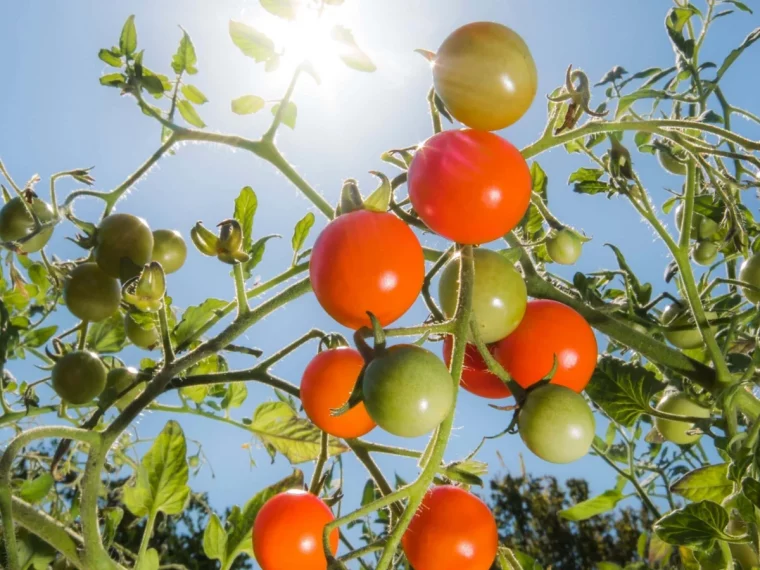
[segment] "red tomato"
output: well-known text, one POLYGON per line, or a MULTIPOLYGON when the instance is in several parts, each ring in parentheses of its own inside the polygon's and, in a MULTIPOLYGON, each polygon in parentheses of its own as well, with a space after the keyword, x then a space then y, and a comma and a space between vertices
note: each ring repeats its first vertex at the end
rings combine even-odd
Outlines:
POLYGON ((595 368, 598 354, 596 339, 592 329, 585 319, 573 309, 561 303, 550 300, 533 300, 528 303, 526 313, 518 328, 494 347, 494 356, 510 374, 514 380, 524 387, 528 387, 540 380, 550 373, 556 355, 558 367, 552 380, 553 384, 564 386, 580 393, 588 383, 595 368))
POLYGON ((361 210, 339 216, 324 229, 315 242, 310 261, 310 279, 317 299, 326 312, 339 323, 354 330, 371 324, 366 312, 372 312, 383 326, 387 326, 403 315, 412 305, 421 292, 425 271, 423 251, 418 239, 408 226, 393 214, 361 210))
MULTIPOLYGON (((489 371, 485 362, 475 345, 467 343, 464 360, 464 366, 460 382, 461 387, 470 392, 483 398, 498 399, 509 397, 511 393, 507 386, 494 374, 489 371)), ((445 336, 443 347, 443 354, 445 365, 450 366, 453 349, 453 337, 445 336)))
POLYGON ((489 570, 496 556, 498 545, 497 527, 493 516, 486 504, 473 495, 458 487, 452 486, 438 486, 430 489, 426 494, 418 510, 402 538, 402 547, 411 565, 417 570, 489 570))
POLYGON ((492 241, 505 235, 519 223, 528 208, 532 187, 530 171, 519 150, 504 139, 489 132, 464 129, 441 132, 428 139, 417 152, 409 168, 408 177, 409 196, 416 212, 429 228, 452 241, 465 244, 479 244, 492 241))
POLYGON ((331 435, 342 438, 357 438, 369 433, 376 425, 369 416, 363 402, 340 416, 331 416, 331 410, 342 406, 348 400, 364 364, 364 360, 358 351, 347 347, 324 351, 315 356, 306 367, 301 383, 301 400, 306 414, 316 426, 331 435))
MULTIPOLYGON (((263 570, 326 570, 327 562, 323 548, 322 538, 325 525, 334 520, 333 514, 324 502, 317 497, 305 491, 294 489, 276 495, 266 502, 257 515, 253 527, 253 547, 256 560, 263 570)), ((332 553, 336 554, 338 547, 338 531, 336 528, 330 535, 330 545, 332 553)))

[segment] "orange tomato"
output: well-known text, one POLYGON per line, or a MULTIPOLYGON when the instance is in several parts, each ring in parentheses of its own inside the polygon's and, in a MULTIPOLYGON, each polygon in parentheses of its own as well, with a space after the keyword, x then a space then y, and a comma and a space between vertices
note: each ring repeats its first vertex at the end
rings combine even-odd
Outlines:
MULTIPOLYGON (((475 345, 467 344, 465 352, 464 365, 460 382, 460 386, 469 392, 484 398, 499 399, 511 396, 510 390, 496 375, 489 371, 485 362, 475 345)), ((445 365, 450 366, 453 349, 453 337, 445 336, 443 347, 443 354, 445 365)))
POLYGON ((551 372, 556 354, 558 366, 551 383, 567 387, 579 393, 583 390, 590 380, 596 365, 598 351, 596 339, 592 329, 585 319, 573 309, 561 303, 551 300, 533 300, 528 303, 526 313, 517 329, 507 337, 495 344, 494 355, 515 381, 524 387, 528 387, 542 379, 551 372))
POLYGON ((331 416, 331 410, 342 406, 348 399, 364 364, 364 360, 358 351, 348 348, 339 348, 324 351, 315 356, 306 367, 301 383, 301 400, 306 414, 316 426, 331 435, 342 438, 357 438, 369 433, 376 425, 369 416, 362 402, 341 416, 331 416))
POLYGON ((489 132, 465 129, 441 132, 428 139, 416 153, 408 172, 409 197, 416 212, 429 228, 446 238, 462 244, 479 244, 492 241, 505 235, 519 223, 529 206, 532 185, 530 171, 519 150, 504 139, 489 132))
POLYGON ((372 312, 383 326, 387 326, 399 318, 410 308, 421 292, 425 271, 423 251, 418 239, 411 229, 394 214, 360 210, 339 216, 324 229, 315 242, 310 261, 310 279, 317 299, 326 312, 339 323, 354 330, 371 325, 367 312, 372 312))
MULTIPOLYGON (((255 557, 262 570, 326 570, 327 562, 323 548, 322 538, 325 525, 334 520, 332 512, 322 500, 306 491, 294 489, 278 494, 267 501, 259 511, 254 522, 252 537, 255 557)), ((338 530, 334 529, 329 538, 331 552, 335 554, 338 548, 338 530)))
POLYGON ((426 494, 419 508, 402 538, 402 547, 411 565, 417 570, 489 570, 496 556, 498 545, 497 527, 493 516, 486 504, 473 495, 456 486, 438 486, 430 489, 426 494))

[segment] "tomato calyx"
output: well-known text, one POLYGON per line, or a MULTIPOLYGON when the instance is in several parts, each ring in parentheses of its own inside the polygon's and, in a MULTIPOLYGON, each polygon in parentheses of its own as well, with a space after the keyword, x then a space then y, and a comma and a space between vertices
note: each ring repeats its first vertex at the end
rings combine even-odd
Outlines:
POLYGON ((390 206, 392 191, 392 187, 390 181, 386 175, 378 171, 370 171, 371 174, 380 180, 380 184, 365 200, 362 196, 357 183, 356 179, 348 179, 344 181, 341 191, 341 196, 339 205, 336 212, 338 216, 361 210, 371 211, 385 214, 390 206))
POLYGON ((614 134, 608 135, 611 145, 609 157, 609 166, 611 174, 615 178, 624 178, 628 180, 634 180, 634 176, 632 166, 632 161, 630 152, 618 139, 614 134))
POLYGON ((142 312, 156 312, 160 309, 166 289, 166 283, 164 271, 160 263, 156 262, 151 262, 150 264, 146 264, 139 275, 127 281, 122 288, 122 296, 125 301, 142 312))
POLYGON ((212 257, 217 257, 220 261, 232 265, 248 261, 251 257, 243 250, 243 233, 239 222, 234 219, 227 219, 216 225, 220 228, 218 236, 206 228, 201 221, 197 222, 190 232, 191 238, 195 246, 202 254, 212 257))
POLYGON ((322 336, 318 346, 318 352, 323 352, 323 351, 349 347, 349 344, 345 337, 337 333, 332 333, 322 336))
POLYGON ((571 129, 578 123, 584 113, 594 117, 603 117, 607 115, 609 111, 597 112, 590 109, 591 95, 590 83, 586 74, 580 70, 573 70, 572 65, 567 68, 564 92, 555 97, 549 96, 547 97, 551 102, 558 103, 568 102, 568 109, 563 122, 559 127, 555 128, 555 134, 571 129))

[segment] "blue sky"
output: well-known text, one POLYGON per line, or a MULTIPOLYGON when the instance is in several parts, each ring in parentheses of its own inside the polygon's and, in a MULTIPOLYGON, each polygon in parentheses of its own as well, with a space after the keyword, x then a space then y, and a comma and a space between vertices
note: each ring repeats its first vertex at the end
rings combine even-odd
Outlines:
MULTIPOLYGON (((257 138, 271 121, 268 111, 242 118, 230 113, 230 99, 249 93, 272 99, 280 98, 289 77, 283 73, 267 74, 239 52, 228 37, 228 20, 240 20, 266 31, 278 24, 252 0, 103 2, 82 0, 67 3, 7 2, 0 20, 0 68, 5 79, 0 108, 0 156, 20 184, 36 172, 45 179, 54 172, 93 165, 97 189, 110 190, 135 170, 158 146, 159 127, 137 109, 132 100, 98 84, 98 77, 110 69, 96 57, 99 48, 114 45, 126 16, 135 13, 140 46, 146 50, 145 64, 157 71, 167 72, 183 26, 190 34, 197 50, 199 74, 191 79, 210 100, 199 109, 209 129, 257 138)), ((383 151, 420 142, 432 134, 424 99, 431 82, 429 68, 414 48, 435 49, 450 31, 469 21, 494 20, 510 26, 522 35, 531 48, 539 71, 539 95, 524 119, 501 134, 521 148, 536 138, 543 128, 546 109, 543 96, 561 83, 569 63, 582 68, 594 83, 616 64, 630 71, 672 65, 672 53, 662 22, 670 2, 659 0, 644 2, 479 0, 345 1, 356 39, 379 65, 374 75, 340 70, 318 87, 306 77, 295 90, 298 118, 296 130, 282 129, 277 141, 286 156, 311 184, 335 204, 343 178, 357 177, 365 191, 375 187, 368 170, 393 171, 378 158, 383 151)), ((290 265, 290 237, 294 223, 311 209, 319 218, 309 243, 325 220, 276 170, 246 152, 190 143, 159 163, 117 208, 145 217, 153 228, 176 228, 186 235, 197 219, 212 225, 232 214, 232 202, 242 186, 250 185, 260 198, 254 236, 279 233, 286 239, 272 241, 256 274, 267 280, 290 265)), ((659 284, 669 257, 650 231, 623 201, 573 195, 565 180, 580 163, 557 149, 538 158, 549 176, 549 202, 557 217, 594 237, 576 268, 586 272, 615 265, 605 242, 619 243, 632 267, 645 279, 659 284)), ((180 418, 188 437, 202 442, 216 474, 205 468, 192 483, 194 490, 207 490, 215 507, 244 503, 255 491, 287 474, 291 467, 280 458, 272 466, 262 448, 252 450, 258 467, 250 467, 246 433, 215 422, 187 417, 180 418)), ((553 466, 532 456, 515 436, 487 443, 478 457, 490 464, 492 473, 520 470, 520 453, 530 473, 589 478, 595 492, 614 485, 613 475, 598 458, 589 457, 568 466, 553 466)), ((309 295, 250 329, 241 343, 271 351, 313 327, 340 331, 309 295)), ((169 293, 180 308, 193 305, 208 297, 232 298, 233 286, 226 268, 192 250, 184 270, 169 277, 169 293)), ((489 409, 485 401, 462 392, 447 459, 463 458, 485 435, 499 432, 510 419, 507 414, 489 409)), ((758 50, 746 54, 725 79, 725 88, 734 104, 756 110, 758 50)), ((702 60, 718 62, 758 24, 756 15, 720 19, 702 60)), ((677 188, 679 180, 659 173, 651 156, 633 155, 656 200, 666 199, 664 187, 677 188)), ((312 344, 277 366, 277 374, 296 383, 315 348, 312 344)), ((346 460, 347 501, 357 501, 366 476, 358 462, 346 460)), ((145 413, 136 426, 141 438, 154 436, 169 418, 166 414, 145 413)), ((250 384, 248 401, 233 416, 249 416, 257 404, 273 397, 270 390, 250 384)), ((59 228, 49 248, 61 257, 79 253, 63 238, 75 233, 70 224, 59 228)), ((413 461, 379 457, 380 466, 411 480, 417 472, 413 461)), ((400 323, 417 323, 427 315, 420 301, 400 323)), ((98 210, 84 202, 76 209, 80 217, 94 219, 98 210)), ((409 444, 375 430, 369 438, 386 443, 409 444)), ((27 365, 14 364, 14 373, 40 377, 27 365)), ((428 235, 421 238, 427 246, 442 245, 428 235)), ((64 194, 75 187, 64 181, 59 188, 64 194)), ((134 365, 144 353, 129 351, 134 365)), ((560 269, 557 273, 571 278, 574 269, 560 269)), ((232 366, 246 366, 246 360, 232 358, 232 366)))

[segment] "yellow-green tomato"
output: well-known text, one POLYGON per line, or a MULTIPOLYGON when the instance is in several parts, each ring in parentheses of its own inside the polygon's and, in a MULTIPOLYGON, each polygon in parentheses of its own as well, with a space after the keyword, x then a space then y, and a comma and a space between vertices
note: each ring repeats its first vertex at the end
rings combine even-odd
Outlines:
MULTIPOLYGON (((527 303, 527 289, 523 279, 506 257, 494 251, 480 248, 474 250, 474 263, 473 312, 482 340, 486 343, 492 343, 503 339, 516 329, 525 314, 527 303)), ((450 318, 454 316, 458 302, 459 288, 460 256, 457 256, 448 263, 442 272, 439 284, 439 300, 444 314, 450 318)))
POLYGON ((657 154, 660 163, 663 168, 671 174, 682 176, 686 175, 687 171, 687 163, 678 159, 686 160, 687 156, 683 150, 674 150, 672 146, 669 146, 669 151, 662 149, 658 149, 657 154))
POLYGON ((118 410, 122 410, 138 396, 141 391, 141 386, 136 385, 126 393, 124 392, 135 383, 138 377, 138 371, 133 368, 118 367, 109 371, 106 378, 106 387, 100 396, 100 400, 105 403, 112 401, 116 398, 115 404, 118 410), (122 397, 117 397, 122 393, 122 397))
MULTIPOLYGON (((673 303, 664 310, 662 315, 662 319, 663 324, 669 327, 678 327, 664 332, 665 336, 668 341, 675 346, 682 349, 692 349, 701 347, 703 344, 702 336, 697 326, 685 305, 673 303)), ((706 312, 707 321, 717 318, 717 314, 713 312, 706 312)), ((711 327, 713 331, 716 329, 711 327)))
POLYGON ((581 255, 582 247, 582 241, 572 230, 566 229, 562 229, 547 240, 546 245, 549 256, 556 263, 564 265, 571 265, 575 263, 581 255))
MULTIPOLYGON (((760 288, 760 254, 754 254, 742 264, 739 275, 740 280, 747 283, 752 286, 760 288)), ((748 288, 743 288, 743 293, 747 300, 754 304, 760 303, 760 290, 756 291, 748 288)))
POLYGON ((699 241, 694 248, 692 254, 694 261, 700 265, 708 266, 714 263, 717 258, 720 249, 720 245, 714 242, 708 241, 699 241))
POLYGON ((517 122, 529 108, 537 92, 537 69, 529 48, 521 37, 510 28, 494 22, 474 22, 458 28, 444 40, 435 57, 433 64, 433 77, 435 89, 453 116, 464 124, 474 129, 489 131, 500 130, 517 122))
POLYGON ((95 261, 106 274, 114 278, 128 279, 138 274, 146 263, 150 262, 154 244, 153 235, 147 223, 142 219, 130 214, 120 213, 110 215, 103 219, 97 229, 95 236, 95 246, 94 251, 95 261))
POLYGON ((454 402, 454 383, 444 363, 430 351, 415 345, 397 345, 376 356, 366 367, 363 382, 364 405, 372 420, 383 429, 394 435, 405 437, 416 437, 429 433, 440 424, 452 409, 454 402))
POLYGON ((698 221, 697 232, 697 238, 701 240, 711 240, 715 237, 719 230, 719 224, 710 218, 704 216, 700 216, 698 221))
POLYGON ((160 229, 153 231, 153 240, 152 261, 159 262, 166 274, 177 272, 184 264, 187 256, 187 247, 185 242, 180 233, 174 230, 160 229))
POLYGON ((101 321, 111 316, 118 310, 121 299, 121 288, 117 280, 105 274, 96 263, 86 262, 73 269, 68 276, 64 284, 63 295, 64 302, 71 313, 78 318, 85 321, 96 322, 101 321))
POLYGON ((562 464, 576 461, 588 453, 595 434, 595 422, 592 411, 583 396, 566 387, 552 384, 546 384, 530 392, 518 416, 518 426, 520 435, 524 443, 535 455, 549 462, 562 464))
POLYGON ((91 401, 104 391, 106 383, 106 369, 96 354, 88 351, 75 351, 65 355, 56 362, 52 370, 51 376, 53 389, 65 402, 75 405, 82 405, 91 401))
MULTIPOLYGON (((709 418, 711 414, 710 410, 692 401, 686 394, 679 392, 671 392, 664 397, 655 408, 660 411, 678 415, 702 418, 709 418)), ((654 417, 655 425, 660 434, 668 441, 681 445, 694 443, 701 438, 701 434, 692 434, 686 433, 694 428, 694 423, 670 420, 654 417)))
POLYGON ((145 328, 139 323, 128 313, 124 318, 124 323, 126 335, 129 341, 136 346, 144 349, 151 350, 159 344, 160 340, 160 332, 157 326, 145 328))
MULTIPOLYGON (((29 213, 21 197, 15 197, 8 201, 0 210, 0 240, 4 242, 17 241, 34 232, 35 224, 34 219, 29 213)), ((53 233, 53 225, 41 230, 38 234, 21 244, 20 249, 25 253, 32 253, 40 250, 46 245, 53 233)), ((52 221, 54 217, 51 206, 37 197, 32 197, 28 204, 42 224, 52 221)))

